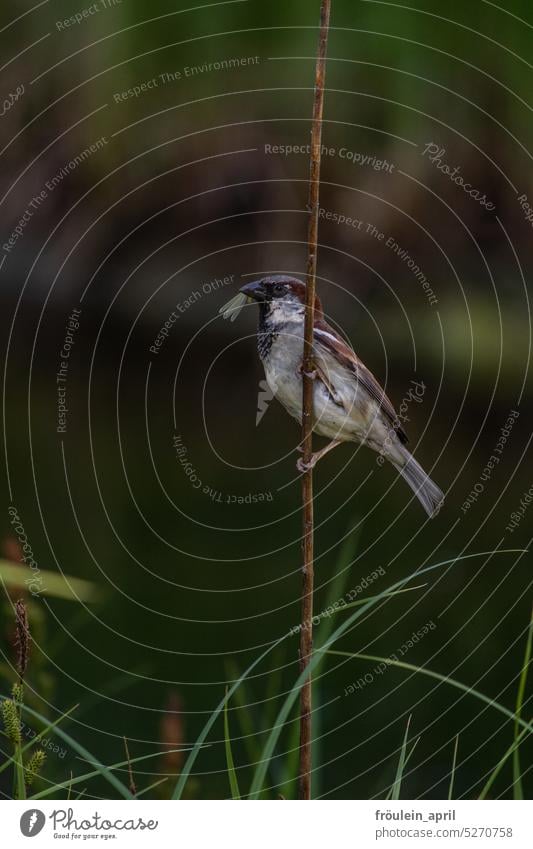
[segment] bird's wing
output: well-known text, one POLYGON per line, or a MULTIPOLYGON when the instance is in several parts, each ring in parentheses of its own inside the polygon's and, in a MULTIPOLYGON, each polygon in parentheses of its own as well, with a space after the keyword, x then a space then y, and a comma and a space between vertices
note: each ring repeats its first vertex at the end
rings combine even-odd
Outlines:
POLYGON ((319 357, 313 357, 313 368, 316 374, 317 379, 322 382, 327 390, 332 401, 340 407, 342 407, 348 410, 342 398, 336 390, 332 382, 325 371, 317 361, 319 357))
MULTIPOLYGON (((340 361, 341 365, 354 374, 357 380, 370 396, 379 406, 393 430, 397 433, 399 439, 404 445, 408 440, 407 436, 399 424, 398 417, 391 402, 375 377, 362 362, 355 353, 325 321, 319 321, 315 323, 314 333, 315 341, 324 347, 329 353, 340 361)), ((318 374, 322 380, 321 370, 318 374)))

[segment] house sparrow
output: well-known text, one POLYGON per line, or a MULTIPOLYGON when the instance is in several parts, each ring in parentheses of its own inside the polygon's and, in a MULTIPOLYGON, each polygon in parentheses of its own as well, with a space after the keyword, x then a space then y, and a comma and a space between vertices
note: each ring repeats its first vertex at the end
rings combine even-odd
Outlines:
MULTIPOLYGON (((430 479, 406 447, 407 437, 390 401, 374 376, 359 359, 355 353, 325 320, 321 302, 317 296, 315 303, 313 362, 314 394, 314 432, 331 440, 325 448, 313 454, 309 466, 300 459, 297 464, 300 471, 304 471, 339 444, 348 441, 365 444, 391 462, 410 486, 430 517, 436 514, 443 500, 443 493, 430 479)), ((267 383, 273 393, 292 416, 302 422, 302 362, 306 287, 304 283, 286 275, 275 275, 248 283, 239 292, 259 303, 258 352, 264 366, 267 383)))

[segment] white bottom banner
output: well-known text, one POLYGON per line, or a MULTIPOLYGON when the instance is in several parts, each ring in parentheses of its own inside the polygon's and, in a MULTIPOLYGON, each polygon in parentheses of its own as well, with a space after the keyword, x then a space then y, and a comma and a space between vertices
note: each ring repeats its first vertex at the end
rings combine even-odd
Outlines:
POLYGON ((0 806, 2 847, 27 846, 29 841, 35 839, 34 848, 60 845, 66 841, 96 845, 109 844, 124 847, 165 847, 169 846, 271 849, 273 839, 281 848, 295 845, 313 847, 341 842, 343 846, 361 849, 372 846, 406 847, 429 846, 479 847, 498 846, 516 849, 531 849, 533 842, 531 824, 533 804, 527 801, 460 801, 456 802, 430 801, 371 802, 367 801, 321 801, 307 802, 269 801, 234 802, 228 801, 82 801, 41 801, 33 808, 29 802, 5 801, 0 806))

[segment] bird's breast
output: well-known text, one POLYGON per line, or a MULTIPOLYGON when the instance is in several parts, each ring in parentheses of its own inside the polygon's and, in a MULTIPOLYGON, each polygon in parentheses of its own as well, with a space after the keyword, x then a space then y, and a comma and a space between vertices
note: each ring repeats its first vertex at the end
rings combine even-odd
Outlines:
POLYGON ((291 415, 301 421, 302 389, 300 368, 301 364, 303 343, 302 338, 294 333, 286 333, 280 332, 272 343, 268 354, 263 360, 266 379, 270 389, 291 415))
MULTIPOLYGON (((321 363, 327 386, 319 376, 315 381, 313 398, 314 412, 314 432, 331 439, 337 438, 356 441, 364 440, 373 416, 366 395, 359 390, 354 377, 332 359, 326 363, 321 363)), ((303 341, 302 334, 284 331, 279 333, 272 343, 267 356, 263 360, 266 379, 271 391, 291 416, 301 422, 302 416, 302 377, 301 372, 303 341)))

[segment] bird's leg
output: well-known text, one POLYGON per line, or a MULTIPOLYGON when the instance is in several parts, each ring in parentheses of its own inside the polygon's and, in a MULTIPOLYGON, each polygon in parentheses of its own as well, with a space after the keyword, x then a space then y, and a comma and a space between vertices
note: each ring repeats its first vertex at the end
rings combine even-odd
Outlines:
MULTIPOLYGON (((298 470, 303 473, 314 467, 318 461, 330 451, 342 443, 342 440, 334 440, 319 451, 313 453, 308 463, 304 462, 303 458, 299 458, 296 465, 298 470)), ((302 450, 300 446, 298 450, 302 450)))

